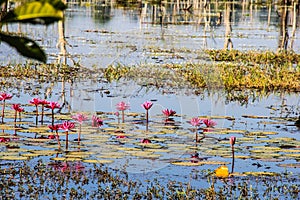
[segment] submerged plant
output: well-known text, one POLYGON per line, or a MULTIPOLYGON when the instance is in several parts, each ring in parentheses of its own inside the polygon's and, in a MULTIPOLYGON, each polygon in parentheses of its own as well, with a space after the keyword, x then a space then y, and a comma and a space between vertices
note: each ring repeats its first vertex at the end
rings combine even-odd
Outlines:
POLYGON ((126 103, 123 101, 119 102, 116 106, 116 108, 117 110, 122 112, 122 123, 126 122, 125 121, 125 116, 123 115, 125 115, 124 111, 130 108, 130 105, 126 103))
POLYGON ((6 100, 10 100, 12 97, 12 95, 5 93, 1 93, 0 96, 0 101, 3 101, 2 108, 2 123, 4 123, 4 118, 5 106, 5 102, 6 100))

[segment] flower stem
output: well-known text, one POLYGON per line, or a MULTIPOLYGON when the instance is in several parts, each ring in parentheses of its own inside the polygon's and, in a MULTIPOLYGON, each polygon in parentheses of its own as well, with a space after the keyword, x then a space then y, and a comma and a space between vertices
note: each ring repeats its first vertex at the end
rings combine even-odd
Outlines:
POLYGON ((36 127, 38 124, 38 106, 36 104, 36 127))
POLYGON ((234 171, 234 159, 235 161, 234 154, 234 146, 232 146, 232 166, 231 173, 235 172, 234 171))
POLYGON ((14 122, 14 126, 17 127, 16 125, 17 117, 17 111, 15 109, 14 122))
POLYGON ((66 150, 68 150, 68 131, 66 131, 66 150))
POLYGON ((122 123, 126 122, 125 121, 124 110, 122 110, 122 123))
POLYGON ((81 130, 81 124, 79 124, 79 128, 78 137, 78 144, 80 144, 81 130))
POLYGON ((149 117, 148 110, 146 110, 146 131, 148 131, 148 127, 149 117))
POLYGON ((5 104, 5 100, 3 100, 2 114, 2 123, 4 123, 4 114, 5 104))
POLYGON ((54 126, 54 109, 52 109, 52 126, 54 126))
POLYGON ((60 149, 61 148, 61 144, 59 138, 58 131, 56 129, 56 137, 58 144, 58 148, 60 149))
POLYGON ((41 121, 41 125, 43 125, 44 111, 44 104, 42 104, 42 110, 41 121))

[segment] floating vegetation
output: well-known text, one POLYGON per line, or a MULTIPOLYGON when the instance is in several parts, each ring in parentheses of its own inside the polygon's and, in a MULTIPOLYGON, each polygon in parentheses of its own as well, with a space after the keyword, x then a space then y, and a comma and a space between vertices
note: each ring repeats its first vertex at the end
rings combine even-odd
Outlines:
MULTIPOLYGON (((293 67, 293 64, 298 64, 299 60, 299 55, 292 53, 280 53, 272 60, 270 56, 269 57, 270 52, 265 53, 253 52, 245 52, 245 53, 234 50, 230 51, 217 50, 207 51, 207 53, 212 54, 214 53, 227 55, 231 58, 219 58, 218 61, 226 61, 226 63, 205 63, 167 64, 158 66, 154 65, 148 66, 123 66, 119 65, 115 66, 110 66, 103 72, 108 81, 119 80, 120 78, 136 80, 139 84, 157 87, 161 88, 165 87, 182 88, 189 86, 195 88, 222 88, 228 91, 234 90, 251 89, 264 91, 266 92, 280 90, 299 92, 300 78, 300 74, 299 67, 293 67), (236 54, 241 55, 237 58, 233 59, 231 55, 236 54), (261 57, 266 57, 266 59, 261 59, 261 57), (144 73, 146 76, 142 77, 144 73)), ((212 59, 216 61, 218 57, 212 55, 212 59)), ((240 99, 249 98, 246 96, 240 99)))

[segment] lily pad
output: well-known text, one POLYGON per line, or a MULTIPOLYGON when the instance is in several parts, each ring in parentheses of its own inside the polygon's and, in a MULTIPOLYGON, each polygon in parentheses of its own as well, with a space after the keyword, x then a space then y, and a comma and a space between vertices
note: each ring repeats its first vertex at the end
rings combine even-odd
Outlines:
POLYGON ((244 172, 245 175, 260 176, 278 176, 281 174, 274 172, 244 172))
POLYGON ((93 160, 89 159, 87 160, 83 160, 83 162, 90 163, 107 164, 115 162, 112 160, 93 160))
POLYGON ((6 155, 8 156, 1 156, 0 159, 3 160, 11 160, 15 161, 22 160, 28 160, 28 157, 20 156, 6 155))

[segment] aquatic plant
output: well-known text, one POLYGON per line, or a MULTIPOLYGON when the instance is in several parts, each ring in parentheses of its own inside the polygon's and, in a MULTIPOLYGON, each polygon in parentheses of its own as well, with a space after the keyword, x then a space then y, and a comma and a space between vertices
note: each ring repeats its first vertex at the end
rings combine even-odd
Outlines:
POLYGON ((81 136, 81 132, 82 124, 83 122, 88 120, 88 117, 85 115, 81 113, 77 113, 76 115, 72 116, 72 119, 76 120, 79 124, 78 139, 78 144, 80 141, 81 136))
POLYGON ((101 127, 103 124, 103 120, 100 118, 94 115, 92 117, 92 127, 101 127))
POLYGON ((214 121, 215 120, 205 118, 200 120, 205 124, 207 128, 212 128, 216 125, 218 124, 214 121))
POLYGON ((12 99, 12 95, 11 95, 7 93, 1 93, 0 96, 0 101, 3 101, 2 106, 2 123, 4 123, 4 119, 5 107, 5 101, 8 100, 12 99))
POLYGON ((126 122, 125 121, 125 115, 124 111, 130 108, 130 105, 126 103, 123 101, 119 102, 116 106, 116 108, 117 110, 122 112, 122 123, 126 122))
POLYGON ((151 143, 151 140, 146 138, 145 138, 141 140, 141 143, 147 144, 151 143))
POLYGON ((60 139, 59 138, 58 131, 61 127, 61 124, 56 124, 52 126, 52 125, 47 126, 52 130, 50 131, 55 131, 56 135, 56 139, 58 144, 58 149, 62 148, 61 147, 60 139))
POLYGON ((44 110, 45 106, 46 106, 50 103, 48 101, 44 99, 45 100, 42 100, 40 99, 38 104, 42 106, 41 122, 41 125, 43 125, 44 117, 44 110))
POLYGON ((38 105, 39 105, 41 100, 38 98, 33 98, 33 99, 29 101, 29 103, 35 105, 36 111, 35 109, 36 117, 36 127, 38 124, 38 116, 39 114, 38 109, 38 105))
POLYGON ((170 116, 174 116, 176 113, 177 112, 171 109, 170 110, 168 109, 163 109, 162 112, 163 114, 166 118, 167 120, 170 116))
MULTIPOLYGON (((71 130, 75 128, 75 124, 72 122, 68 121, 64 121, 59 127, 59 129, 64 130, 66 135, 66 150, 68 150, 68 137, 69 131, 73 131, 71 130)), ((53 128, 53 125, 52 126, 53 128)))
POLYGON ((234 160, 235 162, 234 153, 234 146, 236 141, 236 137, 232 136, 231 136, 229 140, 230 140, 230 143, 232 151, 232 166, 231 173, 235 172, 234 171, 234 160))
POLYGON ((120 122, 120 113, 118 111, 113 114, 117 117, 118 125, 120 122))
POLYGON ((193 126, 195 126, 195 141, 198 142, 198 128, 202 123, 201 119, 199 117, 195 117, 190 120, 190 124, 193 126))
POLYGON ((142 106, 146 111, 146 129, 148 132, 148 128, 149 116, 149 110, 153 105, 153 103, 148 101, 147 101, 143 103, 142 106))
POLYGON ((225 165, 223 165, 219 167, 215 170, 215 173, 216 177, 221 178, 227 178, 229 175, 228 167, 225 165))
POLYGON ((193 163, 197 163, 201 160, 199 156, 199 154, 200 153, 196 152, 195 153, 191 155, 191 162, 193 163))
POLYGON ((15 126, 16 128, 17 115, 19 112, 19 118, 21 122, 21 112, 24 112, 24 108, 22 108, 20 104, 12 104, 12 107, 15 111, 14 120, 15 126))
POLYGON ((56 109, 60 108, 60 104, 57 102, 52 102, 54 101, 50 102, 46 105, 46 107, 51 109, 52 122, 52 126, 54 126, 54 109, 56 109))

